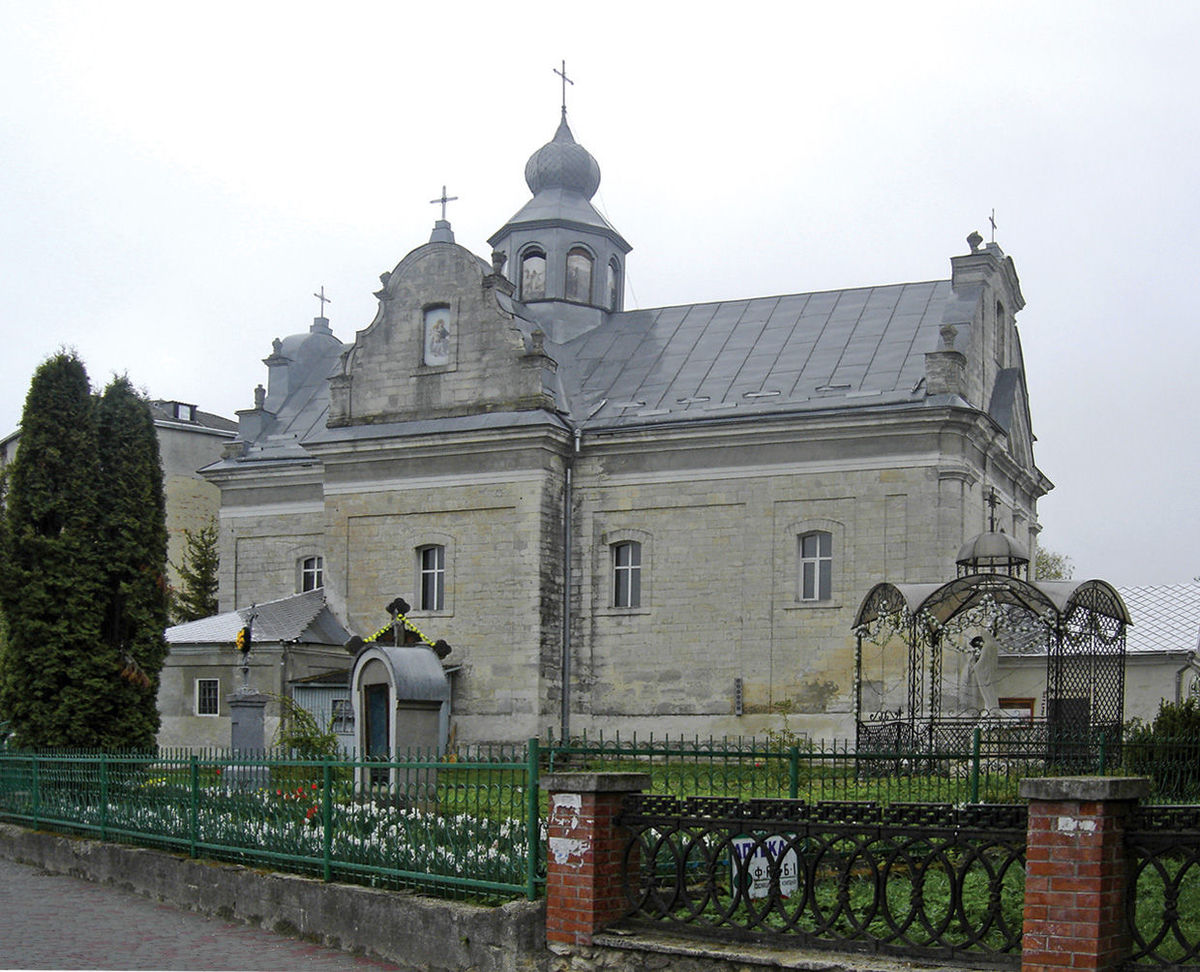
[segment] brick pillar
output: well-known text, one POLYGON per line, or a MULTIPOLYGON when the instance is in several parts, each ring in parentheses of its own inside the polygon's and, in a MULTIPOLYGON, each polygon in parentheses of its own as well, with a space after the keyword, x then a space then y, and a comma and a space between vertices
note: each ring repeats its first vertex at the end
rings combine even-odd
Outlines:
POLYGON ((1046 972, 1050 970, 1120 970, 1129 954, 1130 939, 1125 916, 1126 877, 1127 873, 1123 820, 1131 807, 1148 793, 1149 781, 1143 778, 1069 777, 1021 780, 1019 795, 1029 797, 1022 972, 1046 972))
POLYGON ((620 869, 628 833, 615 825, 625 794, 644 791, 650 784, 650 775, 640 773, 554 773, 541 776, 540 785, 549 795, 546 901, 546 940, 573 945, 591 945, 593 934, 625 913, 627 905, 623 892, 620 869))

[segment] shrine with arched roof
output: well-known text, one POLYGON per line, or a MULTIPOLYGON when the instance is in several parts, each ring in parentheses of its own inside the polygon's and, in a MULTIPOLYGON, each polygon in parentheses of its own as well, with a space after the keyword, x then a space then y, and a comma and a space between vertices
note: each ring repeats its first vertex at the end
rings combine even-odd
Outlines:
POLYGON ((958 577, 943 584, 876 584, 864 597, 855 616, 856 648, 854 698, 858 750, 931 751, 966 751, 977 728, 984 728, 1031 754, 1069 755, 1065 749, 1119 742, 1123 720, 1126 631, 1131 619, 1118 591, 1105 581, 1029 581, 1029 558, 1014 538, 992 529, 969 540, 958 553, 958 577), (1001 654, 1045 654, 1045 688, 1040 712, 1007 709, 997 681, 1001 654))

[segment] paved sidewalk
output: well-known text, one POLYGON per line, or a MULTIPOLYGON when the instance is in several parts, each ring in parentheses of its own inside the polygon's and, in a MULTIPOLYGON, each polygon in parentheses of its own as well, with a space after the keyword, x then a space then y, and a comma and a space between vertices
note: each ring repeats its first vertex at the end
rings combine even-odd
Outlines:
POLYGON ((400 967, 282 936, 260 929, 191 913, 110 887, 0 859, 0 969, 43 969, 280 970, 293 970, 396 969, 400 967))

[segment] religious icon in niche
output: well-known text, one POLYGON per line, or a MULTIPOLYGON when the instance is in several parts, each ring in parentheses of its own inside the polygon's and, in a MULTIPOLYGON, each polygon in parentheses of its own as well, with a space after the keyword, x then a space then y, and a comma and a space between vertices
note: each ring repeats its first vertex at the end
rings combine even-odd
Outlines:
POLYGON ((424 364, 428 366, 446 365, 450 363, 451 338, 452 334, 451 326, 450 308, 443 306, 427 308, 424 317, 424 364))

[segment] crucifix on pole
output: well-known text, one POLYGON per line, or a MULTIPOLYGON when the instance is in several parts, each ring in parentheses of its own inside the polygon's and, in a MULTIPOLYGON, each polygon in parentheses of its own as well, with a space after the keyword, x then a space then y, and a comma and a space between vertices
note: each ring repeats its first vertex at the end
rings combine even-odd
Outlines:
POLYGON ((459 197, 448 197, 445 184, 442 188, 442 193, 440 197, 430 201, 430 204, 441 204, 441 220, 446 221, 446 204, 451 201, 457 201, 459 197))
POLYGON ((557 68, 552 71, 562 79, 562 115, 565 120, 566 114, 566 88, 567 84, 574 85, 574 81, 567 76, 565 68, 565 58, 561 63, 561 70, 557 68))

